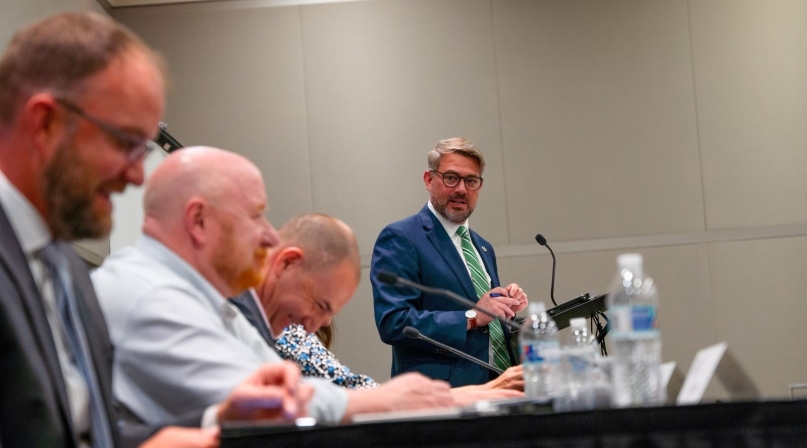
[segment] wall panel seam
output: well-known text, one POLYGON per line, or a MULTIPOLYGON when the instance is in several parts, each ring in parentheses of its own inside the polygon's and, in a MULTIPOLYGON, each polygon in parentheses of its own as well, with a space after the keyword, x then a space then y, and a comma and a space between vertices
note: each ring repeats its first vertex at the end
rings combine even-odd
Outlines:
MULTIPOLYGON (((592 252, 614 250, 635 250, 645 248, 744 241, 765 239, 799 237, 807 236, 807 223, 772 226, 711 230, 670 234, 609 238, 571 241, 551 242, 555 254, 592 252)), ((548 255, 545 249, 536 243, 496 246, 497 258, 510 257, 523 257, 541 255, 548 255)), ((362 254, 362 267, 369 269, 371 254, 362 254)))

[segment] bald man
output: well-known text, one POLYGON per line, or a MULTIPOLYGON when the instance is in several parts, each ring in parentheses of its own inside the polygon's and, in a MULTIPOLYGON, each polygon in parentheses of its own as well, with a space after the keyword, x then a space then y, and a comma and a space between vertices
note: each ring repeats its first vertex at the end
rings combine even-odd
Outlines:
MULTIPOLYGON (((204 408, 220 401, 244 378, 264 364, 281 362, 280 358, 227 299, 259 284, 266 252, 278 243, 277 234, 265 217, 267 206, 262 178, 257 168, 242 156, 212 148, 189 148, 172 153, 155 171, 146 185, 144 233, 135 246, 115 253, 92 276, 117 351, 114 365, 115 395, 142 420, 154 424, 172 419, 193 409, 204 408)), ((346 391, 325 380, 311 379, 307 382, 316 389, 308 407, 309 413, 320 421, 334 423, 347 420, 355 413, 453 404, 447 384, 430 380, 420 375, 410 375, 374 391, 346 391)), ((339 288, 321 290, 347 301, 358 281, 356 267, 343 263, 320 274, 316 280, 338 279, 339 288)), ((300 291, 323 285, 315 281, 303 287, 287 285, 300 291)))

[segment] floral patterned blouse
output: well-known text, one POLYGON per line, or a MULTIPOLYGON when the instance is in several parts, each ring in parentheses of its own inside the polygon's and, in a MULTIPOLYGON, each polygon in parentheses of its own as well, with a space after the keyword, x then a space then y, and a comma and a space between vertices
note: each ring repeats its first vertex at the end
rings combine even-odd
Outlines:
POLYGON ((329 379, 337 385, 352 389, 360 389, 375 388, 380 385, 369 377, 365 375, 351 373, 350 369, 340 363, 333 353, 323 346, 319 339, 313 334, 307 333, 302 325, 292 324, 283 331, 275 343, 276 349, 284 359, 291 360, 297 363, 304 376, 318 377, 329 379))

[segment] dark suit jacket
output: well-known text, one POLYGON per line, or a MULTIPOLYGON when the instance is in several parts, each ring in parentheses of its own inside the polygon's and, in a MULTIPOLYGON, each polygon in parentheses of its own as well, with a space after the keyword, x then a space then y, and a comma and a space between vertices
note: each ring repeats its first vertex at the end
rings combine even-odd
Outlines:
MULTIPOLYGON (((393 354, 391 374, 394 376, 405 372, 416 371, 432 378, 445 380, 455 386, 484 383, 494 376, 487 370, 469 361, 455 356, 424 341, 409 339, 402 334, 407 325, 417 329, 424 335, 485 361, 489 361, 489 337, 486 326, 470 331, 466 330, 465 308, 449 299, 437 295, 423 294, 411 288, 401 288, 381 283, 375 278, 379 271, 388 271, 410 280, 432 287, 448 289, 475 302, 478 298, 464 262, 442 225, 425 205, 419 213, 389 225, 379 235, 374 249, 370 274, 373 292, 376 324, 382 341, 392 346, 393 354)), ((471 229, 471 239, 480 255, 491 280, 491 288, 499 286, 495 254, 492 246, 471 229)), ((510 333, 504 325, 505 338, 509 341, 510 333)), ((511 362, 515 365, 515 357, 510 352, 511 362)))
MULTIPOLYGON (((28 263, 4 211, 0 206, 0 327, 0 344, 2 348, 2 360, 0 364, 0 387, 3 395, 0 404, 0 439, 3 447, 73 447, 75 438, 72 428, 66 390, 42 298, 31 274, 28 263)), ((121 445, 115 422, 111 386, 113 353, 105 322, 90 281, 86 265, 75 253, 67 242, 60 246, 70 265, 80 314, 87 334, 87 340, 116 445, 121 445)))
POLYGON ((253 298, 251 290, 248 290, 238 296, 230 299, 231 303, 237 307, 247 319, 251 325, 257 329, 260 334, 266 341, 269 346, 274 349, 275 344, 271 337, 268 327, 263 319, 263 315, 258 308, 258 305, 253 298))

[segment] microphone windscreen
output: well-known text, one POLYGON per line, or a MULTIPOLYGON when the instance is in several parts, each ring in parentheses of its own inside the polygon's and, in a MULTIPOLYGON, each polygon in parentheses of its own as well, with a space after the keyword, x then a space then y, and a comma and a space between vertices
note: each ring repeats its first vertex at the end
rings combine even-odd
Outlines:
POLYGON ((537 234, 535 237, 536 242, 542 246, 545 246, 547 242, 545 238, 541 234, 537 234))
POLYGON ((379 281, 386 284, 393 285, 397 284, 398 280, 398 276, 387 271, 380 271, 376 277, 379 281))
POLYGON ((416 339, 420 336, 420 332, 412 327, 408 326, 404 328, 403 333, 405 336, 411 338, 416 339))

